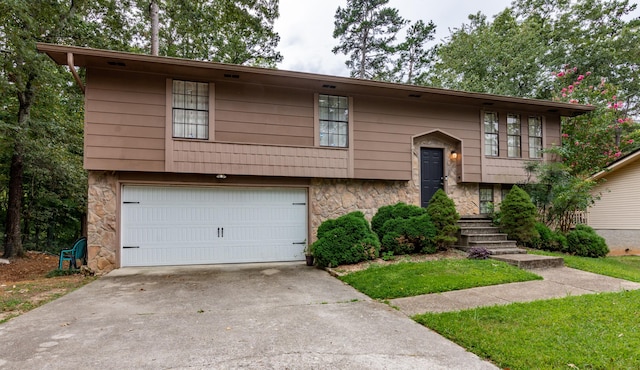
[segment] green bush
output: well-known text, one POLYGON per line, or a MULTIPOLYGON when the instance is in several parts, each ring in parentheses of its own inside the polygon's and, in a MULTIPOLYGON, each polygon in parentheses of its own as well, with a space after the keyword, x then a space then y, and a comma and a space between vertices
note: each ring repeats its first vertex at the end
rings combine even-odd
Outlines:
POLYGON ((311 250, 319 267, 334 267, 343 264, 351 264, 363 261, 378 258, 380 251, 380 244, 377 237, 371 230, 369 225, 362 212, 356 211, 335 219, 325 221, 318 229, 318 240, 311 245, 311 250))
POLYGON ((432 197, 426 210, 430 217, 432 222, 436 229, 436 234, 434 238, 434 241, 437 247, 441 249, 445 249, 457 242, 457 233, 459 229, 458 223, 457 223, 460 217, 456 210, 455 203, 446 194, 441 188, 432 197))
POLYGON ((609 253, 609 249, 604 238, 600 236, 590 227, 586 225, 577 225, 575 229, 571 231, 567 234, 567 246, 564 252, 579 256, 596 258, 605 256, 609 253))
POLYGON ((382 229, 384 232, 381 243, 383 252, 391 252, 395 255, 407 254, 420 252, 430 254, 435 253, 437 249, 434 240, 437 232, 428 214, 418 216, 405 219, 390 219, 383 225, 382 229))
POLYGON ((388 220, 395 219, 407 219, 415 216, 419 216, 425 214, 426 210, 420 207, 400 202, 394 205, 383 206, 379 208, 377 212, 372 219, 371 224, 372 230, 377 234, 380 239, 382 239, 385 233, 382 229, 384 225, 388 220))
POLYGON ((538 232, 539 236, 532 239, 529 246, 533 248, 542 250, 551 251, 562 251, 566 250, 567 245, 567 241, 566 237, 562 234, 558 232, 553 231, 543 223, 537 222, 535 225, 536 231, 538 232))
POLYGON ((529 244, 534 238, 539 237, 535 227, 536 219, 536 208, 527 193, 516 185, 514 185, 500 206, 500 226, 503 232, 507 233, 509 238, 516 241, 520 244, 529 244))

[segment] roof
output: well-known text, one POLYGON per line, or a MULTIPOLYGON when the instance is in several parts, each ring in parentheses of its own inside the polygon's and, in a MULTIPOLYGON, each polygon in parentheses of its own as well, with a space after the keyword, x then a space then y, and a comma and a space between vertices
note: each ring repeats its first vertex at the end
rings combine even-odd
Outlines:
POLYGON ((591 180, 598 180, 604 177, 614 171, 618 170, 627 166, 628 165, 633 163, 640 158, 640 148, 618 159, 610 164, 603 170, 595 174, 590 177, 591 180))
POLYGON ((511 109, 545 111, 563 116, 575 116, 594 110, 593 106, 534 99, 468 92, 445 89, 317 74, 193 60, 189 59, 150 55, 81 47, 41 43, 37 43, 37 49, 46 54, 60 65, 68 65, 68 55, 75 66, 83 67, 164 74, 179 77, 240 80, 259 84, 294 88, 315 89, 320 92, 350 95, 374 95, 407 100, 421 100, 435 102, 475 105, 487 109, 511 109))

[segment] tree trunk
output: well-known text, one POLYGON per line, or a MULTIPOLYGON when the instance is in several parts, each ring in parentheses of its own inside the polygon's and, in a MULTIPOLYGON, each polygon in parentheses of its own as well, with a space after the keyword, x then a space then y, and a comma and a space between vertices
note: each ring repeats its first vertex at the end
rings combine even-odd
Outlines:
POLYGON ((159 55, 159 9, 158 5, 157 0, 151 0, 150 5, 149 11, 151 20, 151 55, 155 55, 155 56, 159 55))
POLYGON ((14 153, 11 158, 8 201, 6 223, 4 254, 3 258, 22 257, 23 253, 21 237, 21 209, 23 186, 23 175, 24 171, 23 164, 23 150, 18 140, 14 147, 14 153))

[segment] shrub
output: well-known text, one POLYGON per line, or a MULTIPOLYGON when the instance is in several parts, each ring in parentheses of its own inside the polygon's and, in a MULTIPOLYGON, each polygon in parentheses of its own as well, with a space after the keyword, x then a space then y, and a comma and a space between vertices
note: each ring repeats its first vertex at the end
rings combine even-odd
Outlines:
POLYGON ((468 250, 468 258, 471 259, 488 259, 490 255, 490 254, 489 250, 484 247, 473 247, 468 250))
POLYGON ((335 219, 325 221, 318 229, 318 240, 311 245, 311 250, 319 267, 327 267, 337 266, 343 264, 351 264, 360 262, 365 260, 374 259, 379 256, 380 248, 380 244, 377 237, 371 230, 367 221, 362 212, 356 211, 335 219))
POLYGON ((407 219, 413 217, 422 215, 426 213, 426 210, 420 207, 400 202, 394 205, 383 206, 379 208, 377 212, 372 219, 371 223, 371 227, 381 240, 385 233, 382 229, 384 225, 388 220, 395 219, 407 219))
POLYGON ((528 244, 535 238, 539 236, 535 228, 536 218, 536 209, 527 193, 516 185, 514 185, 500 206, 500 226, 503 232, 507 233, 509 238, 517 241, 521 244, 528 244))
POLYGON ((594 257, 594 258, 606 256, 609 252, 609 248, 607 247, 605 239, 600 236, 590 227, 586 225, 577 225, 575 230, 570 231, 567 235, 567 246, 565 252, 579 256, 588 257, 594 257))
POLYGON ((535 237, 531 240, 530 247, 537 249, 551 251, 562 251, 566 250, 567 245, 567 241, 566 237, 562 234, 558 232, 552 230, 543 223, 538 222, 534 225, 539 236, 535 237))
POLYGON ((455 203, 446 194, 441 188, 432 197, 426 210, 430 217, 436 229, 436 234, 434 241, 438 248, 445 249, 454 244, 457 240, 457 233, 459 229, 457 222, 460 217, 456 210, 455 203))
POLYGON ((414 253, 418 252, 430 254, 435 253, 437 249, 434 240, 437 232, 428 214, 412 217, 405 219, 400 218, 387 220, 382 228, 384 232, 381 243, 383 251, 389 251, 396 255, 414 253))

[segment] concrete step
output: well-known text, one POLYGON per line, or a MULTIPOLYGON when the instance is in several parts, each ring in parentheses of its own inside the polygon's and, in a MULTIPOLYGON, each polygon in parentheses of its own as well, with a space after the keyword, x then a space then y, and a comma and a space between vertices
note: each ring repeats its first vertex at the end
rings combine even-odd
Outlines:
POLYGON ((496 234, 500 233, 500 229, 497 227, 490 226, 492 227, 486 226, 488 227, 474 227, 462 228, 460 229, 460 233, 461 235, 482 234, 496 234))
POLYGON ((501 255, 491 255, 490 258, 497 260, 499 260, 524 269, 536 269, 547 268, 564 267, 564 261, 562 257, 545 256, 528 254, 503 254, 501 255))
POLYGON ((524 249, 515 247, 516 248, 488 248, 488 250, 491 256, 506 255, 517 254, 522 255, 520 254, 525 254, 528 252, 524 249))
POLYGON ((460 220, 459 222, 458 220, 458 224, 461 228, 480 227, 492 227, 494 223, 490 220, 463 220, 465 221, 460 220))
POLYGON ((489 249, 512 248, 517 248, 517 244, 515 241, 507 240, 492 240, 490 241, 470 241, 467 245, 470 247, 483 247, 489 249))
POLYGON ((507 234, 501 233, 480 233, 478 234, 462 234, 460 238, 460 243, 463 245, 468 245, 468 242, 485 241, 507 241, 507 234))

